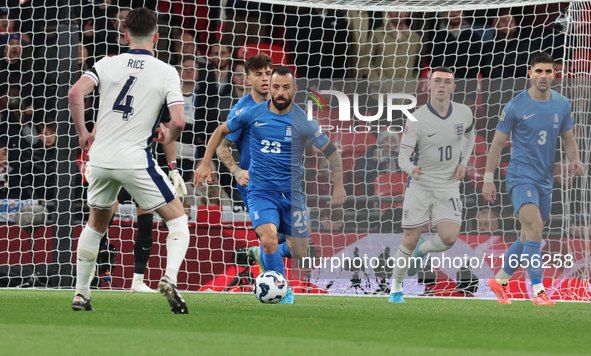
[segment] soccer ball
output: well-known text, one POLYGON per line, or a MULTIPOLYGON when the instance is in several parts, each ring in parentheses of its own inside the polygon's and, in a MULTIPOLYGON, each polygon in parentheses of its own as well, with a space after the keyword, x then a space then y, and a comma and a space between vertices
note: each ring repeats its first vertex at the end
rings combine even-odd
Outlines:
POLYGON ((261 303, 276 304, 280 302, 286 295, 288 288, 286 280, 280 273, 273 271, 267 271, 257 276, 254 285, 253 291, 256 297, 261 303))

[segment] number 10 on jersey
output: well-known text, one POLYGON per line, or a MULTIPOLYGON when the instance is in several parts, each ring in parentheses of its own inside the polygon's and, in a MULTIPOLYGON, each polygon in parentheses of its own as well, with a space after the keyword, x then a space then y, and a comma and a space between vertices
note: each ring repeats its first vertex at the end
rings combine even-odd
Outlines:
POLYGON ((136 77, 130 76, 123 87, 121 91, 116 99, 112 109, 114 112, 123 113, 123 121, 128 121, 130 116, 133 115, 133 111, 134 111, 132 106, 134 98, 132 95, 128 95, 129 91, 131 90, 137 79, 136 77))

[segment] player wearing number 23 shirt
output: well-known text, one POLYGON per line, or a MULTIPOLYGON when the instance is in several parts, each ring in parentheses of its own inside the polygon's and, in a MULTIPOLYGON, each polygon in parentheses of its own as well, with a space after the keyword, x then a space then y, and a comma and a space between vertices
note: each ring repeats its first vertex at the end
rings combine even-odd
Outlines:
MULTIPOLYGON (((285 234, 293 256, 304 257, 307 253, 307 239, 309 232, 304 196, 301 186, 303 171, 302 161, 306 142, 309 141, 329 159, 334 176, 333 204, 343 204, 346 197, 343 185, 342 172, 342 161, 339 153, 315 121, 308 121, 304 111, 291 103, 296 90, 294 75, 292 71, 284 66, 273 70, 270 83, 271 99, 243 110, 216 129, 209 142, 202 162, 195 172, 195 183, 198 187, 205 178, 211 179, 210 165, 213 154, 226 135, 241 128, 250 130, 250 154, 251 160, 249 169, 248 200, 249 211, 255 230, 263 245, 262 260, 268 270, 275 271, 285 276, 285 267, 278 250, 278 232, 285 234)), ((293 292, 289 289, 282 303, 293 304, 293 292)))

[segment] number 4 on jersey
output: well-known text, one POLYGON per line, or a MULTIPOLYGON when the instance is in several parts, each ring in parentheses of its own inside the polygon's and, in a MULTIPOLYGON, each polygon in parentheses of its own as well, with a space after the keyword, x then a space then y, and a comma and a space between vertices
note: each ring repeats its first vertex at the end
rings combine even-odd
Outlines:
POLYGON ((127 121, 134 111, 132 106, 134 98, 130 95, 127 95, 135 83, 137 78, 131 75, 126 82, 114 103, 112 111, 124 114, 123 115, 123 120, 127 121))

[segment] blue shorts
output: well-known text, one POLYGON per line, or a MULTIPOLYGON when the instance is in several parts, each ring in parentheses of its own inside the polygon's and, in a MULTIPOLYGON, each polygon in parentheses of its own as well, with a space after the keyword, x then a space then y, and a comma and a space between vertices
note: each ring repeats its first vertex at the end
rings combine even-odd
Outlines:
POLYGON ((518 212, 522 205, 528 203, 532 203, 538 207, 540 211, 542 220, 549 220, 551 207, 552 195, 552 190, 547 191, 533 184, 521 184, 514 186, 509 182, 507 182, 507 189, 517 217, 518 217, 518 212))
POLYGON ((308 220, 307 211, 305 205, 305 197, 302 192, 280 193, 276 192, 254 191, 249 191, 248 196, 248 208, 251 219, 255 228, 264 224, 271 223, 277 227, 278 232, 290 236, 307 238, 309 233, 308 228, 308 220))

